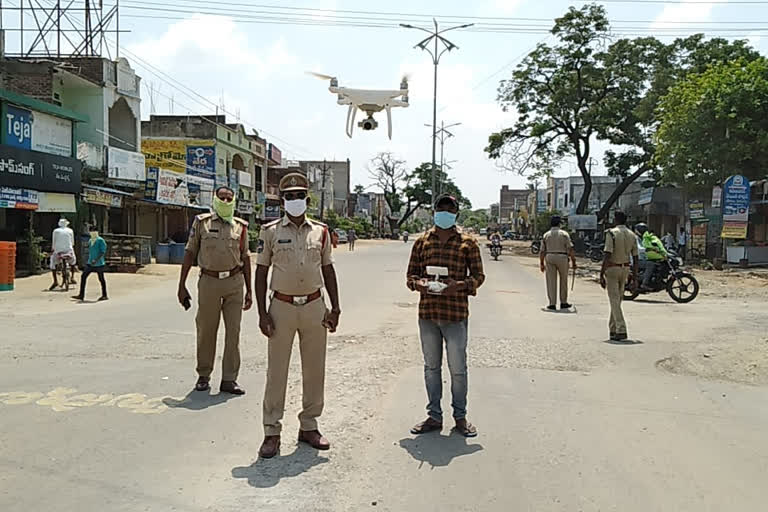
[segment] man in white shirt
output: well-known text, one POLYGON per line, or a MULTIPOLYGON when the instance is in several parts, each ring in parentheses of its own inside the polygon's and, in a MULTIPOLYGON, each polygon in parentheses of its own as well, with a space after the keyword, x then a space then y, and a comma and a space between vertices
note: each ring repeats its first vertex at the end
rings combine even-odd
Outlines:
POLYGON ((681 258, 685 259, 686 255, 687 235, 686 230, 685 232, 685 227, 681 227, 678 237, 678 253, 681 258))
POLYGON ((49 290, 53 290, 59 286, 56 271, 58 265, 64 260, 71 267, 70 276, 70 284, 76 284, 73 277, 76 270, 76 257, 74 249, 74 244, 75 238, 73 230, 68 227, 70 223, 67 219, 61 218, 58 224, 60 226, 53 231, 52 240, 52 248, 49 265, 52 272, 53 282, 49 290))

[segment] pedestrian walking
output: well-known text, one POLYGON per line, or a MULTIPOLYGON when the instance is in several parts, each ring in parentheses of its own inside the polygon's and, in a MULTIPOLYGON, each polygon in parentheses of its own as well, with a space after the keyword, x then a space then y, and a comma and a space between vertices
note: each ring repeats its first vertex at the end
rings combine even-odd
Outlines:
POLYGON ((329 231, 326 225, 305 217, 309 200, 307 177, 299 173, 289 173, 280 180, 279 188, 285 211, 284 217, 263 227, 258 244, 255 285, 261 332, 268 338, 267 373, 263 404, 263 421, 265 437, 259 451, 261 458, 272 458, 279 452, 290 359, 295 336, 298 331, 302 371, 303 396, 298 439, 319 450, 329 450, 330 442, 319 432, 318 419, 323 412, 327 331, 335 332, 341 312, 339 304, 337 281, 332 257, 329 231), (322 291, 324 286, 331 304, 331 311, 327 308, 322 291), (266 301, 268 288, 272 291, 269 308, 266 301), (272 266, 271 279, 268 287, 267 277, 272 266))
POLYGON ((686 232, 685 227, 680 227, 678 238, 677 243, 678 241, 678 254, 684 261, 686 257, 686 249, 688 240, 688 236, 686 232))
POLYGON ((339 236, 336 230, 332 230, 331 232, 331 236, 332 246, 335 250, 338 246, 339 236))
POLYGON ((105 259, 107 251, 107 245, 105 240, 100 236, 95 226, 89 229, 90 236, 89 245, 88 260, 81 277, 79 294, 71 297, 82 302, 85 298, 86 284, 89 276, 93 273, 97 274, 101 287, 102 292, 99 301, 108 301, 107 286, 104 275, 105 269, 105 259))
POLYGON ((354 251, 355 249, 355 242, 357 238, 357 237, 356 233, 354 229, 349 229, 347 233, 348 239, 349 252, 350 251, 354 251))
POLYGON ((455 226, 459 205, 454 197, 444 195, 435 202, 434 227, 416 240, 413 246, 407 271, 407 288, 420 293, 419 314, 419 329, 424 362, 424 376, 428 399, 426 420, 414 426, 410 433, 420 434, 443 429, 443 415, 441 407, 442 391, 442 364, 444 343, 451 379, 452 405, 456 431, 466 437, 475 437, 478 429, 467 420, 467 402, 468 380, 467 363, 468 321, 469 314, 468 297, 476 295, 478 289, 485 280, 480 249, 475 238, 461 233, 455 226), (437 287, 429 281, 428 267, 442 267, 447 269, 447 278, 437 287))
POLYGON ((628 338, 627 328, 622 309, 623 294, 630 275, 634 286, 638 286, 638 244, 636 236, 626 225, 626 215, 622 212, 618 211, 614 213, 615 227, 606 231, 604 254, 604 258, 600 273, 600 284, 607 292, 610 305, 609 332, 611 341, 623 341, 628 338))
POLYGON ((567 231, 561 229, 561 218, 555 215, 550 219, 551 229, 543 237, 540 255, 540 272, 545 273, 548 302, 547 309, 553 311, 557 310, 556 303, 558 296, 558 276, 559 278, 559 297, 561 310, 566 310, 572 308, 568 301, 568 259, 570 258, 574 270, 577 266, 572 241, 567 231))
POLYGON ((210 378, 214 365, 217 336, 220 320, 223 315, 225 330, 225 343, 222 362, 221 392, 242 396, 246 391, 237 384, 240 366, 240 355, 239 346, 242 312, 252 307, 251 267, 247 241, 247 221, 234 216, 235 204, 234 191, 227 187, 218 187, 213 198, 212 212, 196 216, 190 231, 180 275, 178 290, 178 302, 186 309, 190 308, 191 297, 186 285, 188 274, 196 260, 200 268, 200 276, 197 284, 198 296, 198 309, 196 319, 197 363, 198 380, 195 386, 196 391, 204 392, 210 390, 210 378))

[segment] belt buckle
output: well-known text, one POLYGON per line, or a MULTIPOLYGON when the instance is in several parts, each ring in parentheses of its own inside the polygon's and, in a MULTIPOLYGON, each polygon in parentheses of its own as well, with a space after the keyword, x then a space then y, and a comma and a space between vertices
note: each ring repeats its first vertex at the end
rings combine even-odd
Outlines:
POLYGON ((306 305, 308 301, 308 296, 294 296, 292 300, 294 305, 301 306, 306 305))
POLYGON ((230 271, 225 271, 223 272, 218 272, 218 279, 224 279, 230 277, 231 273, 230 271))

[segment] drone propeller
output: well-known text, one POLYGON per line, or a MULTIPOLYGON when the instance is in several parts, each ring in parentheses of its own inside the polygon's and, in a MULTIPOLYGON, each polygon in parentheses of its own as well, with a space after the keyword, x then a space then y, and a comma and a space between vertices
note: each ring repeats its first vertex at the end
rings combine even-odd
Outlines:
POLYGON ((332 80, 336 78, 336 77, 331 76, 311 71, 304 72, 308 75, 324 80, 332 80))

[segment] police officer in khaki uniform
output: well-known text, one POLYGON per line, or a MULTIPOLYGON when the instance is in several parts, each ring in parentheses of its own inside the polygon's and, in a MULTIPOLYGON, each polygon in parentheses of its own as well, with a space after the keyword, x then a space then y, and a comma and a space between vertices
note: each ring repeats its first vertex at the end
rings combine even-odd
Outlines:
POLYGON ((570 256, 574 270, 577 266, 572 242, 569 234, 560 228, 562 219, 558 216, 551 216, 551 228, 543 237, 542 247, 540 253, 540 266, 541 272, 545 272, 547 291, 549 303, 547 309, 552 311, 556 310, 556 305, 558 286, 557 280, 559 275, 559 291, 560 307, 563 311, 572 307, 568 302, 568 260, 570 256))
POLYGON ((279 450, 290 358, 295 335, 298 331, 303 383, 303 409, 299 415, 300 427, 298 440, 309 444, 316 449, 326 450, 330 448, 330 442, 319 432, 317 421, 323 410, 326 348, 327 331, 335 332, 340 314, 337 283, 331 252, 332 244, 328 228, 324 224, 306 218, 305 213, 309 201, 307 180, 301 173, 291 173, 281 179, 279 187, 286 216, 263 227, 258 245, 255 284, 261 331, 268 339, 268 366, 263 407, 264 441, 259 451, 261 458, 272 458, 279 450), (267 310, 267 276, 271 265, 272 271, 269 288, 272 292, 270 304, 267 310), (322 292, 325 286, 332 308, 328 311, 322 292))
POLYGON ((626 215, 622 212, 616 211, 614 216, 616 226, 606 231, 604 258, 600 274, 600 284, 607 292, 610 304, 609 332, 611 341, 622 341, 627 340, 627 329, 621 305, 625 288, 631 272, 633 285, 637 287, 638 251, 636 235, 626 226, 626 215))
POLYGON ((178 300, 185 309, 189 309, 191 298, 186 286, 187 275, 196 260, 200 268, 200 277, 198 283, 198 310, 196 319, 197 335, 197 372, 199 377, 195 387, 196 391, 206 391, 210 389, 209 383, 214 364, 218 326, 223 313, 225 328, 225 346, 223 356, 223 367, 220 391, 242 396, 245 392, 236 382, 240 365, 239 341, 242 312, 252 306, 251 267, 247 243, 247 221, 234 217, 235 205, 234 193, 229 187, 220 187, 216 191, 213 201, 213 212, 196 216, 191 228, 181 271, 178 293, 178 300))

